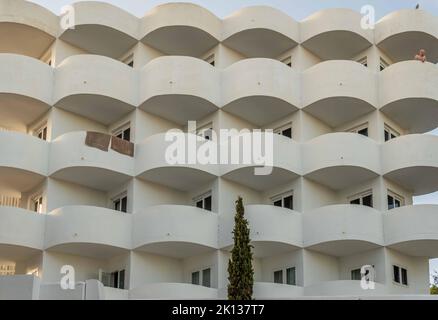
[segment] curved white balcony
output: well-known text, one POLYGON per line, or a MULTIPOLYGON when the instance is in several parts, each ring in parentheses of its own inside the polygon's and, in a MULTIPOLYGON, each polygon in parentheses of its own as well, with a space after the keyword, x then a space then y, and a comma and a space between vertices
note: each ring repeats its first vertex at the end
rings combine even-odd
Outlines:
POLYGON ((387 142, 382 146, 382 169, 384 176, 411 191, 416 195, 421 195, 431 193, 438 190, 438 137, 431 135, 424 135, 416 134, 402 136, 387 142))
POLYGON ((141 71, 140 78, 140 108, 148 112, 152 113, 181 125, 187 125, 187 121, 201 119, 217 109, 220 102, 220 74, 214 67, 202 60, 189 57, 171 56, 157 58, 148 63, 141 71))
POLYGON ((136 79, 134 70, 128 66, 118 61, 106 57, 95 55, 76 55, 68 58, 61 63, 56 70, 55 77, 54 101, 56 106, 99 122, 105 125, 111 124, 134 109, 138 102, 138 93, 136 89, 136 79))
POLYGON ((306 177, 331 188, 335 190, 339 190, 365 181, 377 176, 381 172, 380 159, 380 149, 378 144, 374 141, 361 135, 353 133, 332 133, 317 137, 302 145, 302 159, 303 171, 306 177))
POLYGON ((375 296, 384 295, 388 294, 387 289, 384 285, 379 283, 375 283, 375 288, 372 290, 366 290, 362 289, 361 285, 359 280, 337 280, 333 281, 328 281, 322 282, 308 286, 304 288, 304 296, 335 296, 340 297, 345 296, 345 297, 368 296, 375 296))
POLYGON ((94 1, 89 1, 85 2, 77 2, 72 4, 74 11, 74 28, 69 28, 61 31, 60 39, 65 41, 92 54, 104 55, 117 59, 123 55, 138 42, 138 31, 139 23, 138 18, 119 8, 106 3, 94 1))
POLYGON ((433 63, 438 63, 438 22, 437 17, 424 10, 405 9, 391 13, 379 20, 375 27, 375 43, 395 62, 413 59, 420 48, 426 49, 427 59, 433 63))
POLYGON ((14 130, 25 132, 28 126, 49 110, 52 100, 53 69, 49 66, 38 60, 21 55, 0 53, 0 73, 5 81, 1 81, 0 86, 0 126, 14 130))
POLYGON ((217 164, 201 164, 196 158, 193 164, 188 163, 188 154, 192 154, 188 146, 191 145, 198 147, 211 145, 212 149, 217 149, 216 143, 209 141, 197 141, 197 136, 193 134, 183 134, 178 137, 166 141, 166 134, 155 134, 136 146, 136 165, 135 172, 137 177, 149 181, 161 184, 176 189, 185 191, 192 190, 213 180, 219 175, 219 169, 217 164), (180 160, 178 155, 183 155, 180 160))
POLYGON ((41 6, 27 1, 7 0, 2 0, 0 3, 0 52, 14 53, 33 57, 39 59, 46 51, 53 42, 58 34, 59 26, 58 16, 41 6))
POLYGON ((383 232, 382 214, 378 211, 367 206, 353 205, 334 205, 322 207, 311 211, 303 215, 303 225, 304 247, 313 250, 334 256, 346 256, 375 248, 384 245, 383 232))
POLYGON ((332 127, 335 127, 358 118, 363 115, 376 109, 377 103, 377 92, 376 87, 377 75, 357 62, 344 60, 334 60, 320 63, 304 71, 302 78, 303 110, 314 116, 332 127))
POLYGON ((155 48, 168 55, 180 55, 198 57, 204 54, 218 43, 221 35, 221 27, 222 23, 220 19, 206 9, 197 5, 188 3, 168 3, 157 6, 148 12, 146 14, 142 20, 141 27, 142 32, 140 36, 142 42, 155 48))
POLYGON ((389 247, 410 256, 418 256, 434 258, 438 257, 438 205, 414 205, 412 206, 405 206, 387 211, 384 215, 385 244, 389 247))
POLYGON ((365 30, 361 26, 362 15, 358 12, 348 9, 327 9, 319 11, 304 19, 301 23, 301 40, 303 46, 324 60, 341 59, 351 59, 372 45, 374 41, 373 31, 371 29, 365 30))
POLYGON ((257 190, 266 190, 293 180, 301 174, 300 144, 286 137, 275 134, 269 134, 263 133, 259 135, 255 133, 251 133, 247 134, 243 133, 233 137, 228 140, 228 144, 221 144, 221 155, 228 155, 228 162, 220 167, 222 177, 257 190), (261 150, 260 156, 265 159, 263 161, 258 160, 254 154, 257 150, 261 150), (233 160, 233 154, 238 155, 239 159, 233 160), (268 146, 272 145, 272 149, 268 146), (238 160, 237 162, 232 162, 238 160))
POLYGON ((155 300, 155 299, 178 300, 195 300, 214 299, 218 299, 218 289, 205 287, 204 286, 181 283, 150 283, 152 284, 147 284, 131 289, 129 293, 129 298, 133 300, 139 299, 150 299, 155 300))
POLYGON ((42 176, 46 176, 48 169, 48 159, 49 145, 47 142, 30 135, 14 132, 2 131, 0 134, 0 149, 1 147, 0 167, 23 170, 42 176))
POLYGON ((424 133, 434 129, 438 126, 438 93, 436 89, 438 86, 438 69, 436 65, 428 62, 424 63, 417 61, 404 61, 392 65, 380 73, 380 108, 386 115, 411 133, 424 133))
POLYGON ((283 284, 270 283, 266 282, 255 282, 253 288, 253 298, 257 300, 282 299, 290 299, 303 296, 304 291, 303 287, 283 284))
POLYGON ((285 116, 297 110, 300 104, 300 85, 299 74, 283 63, 276 60, 270 59, 256 58, 258 59, 246 59, 235 63, 224 70, 222 77, 222 109, 260 126, 268 124, 285 116))
POLYGON ((299 24, 285 13, 271 7, 263 6, 251 6, 239 10, 230 15, 223 20, 223 34, 222 38, 225 45, 243 54, 248 57, 255 57, 276 58, 287 50, 296 46, 299 41, 299 24))
POLYGON ((46 219, 45 242, 45 248, 52 251, 104 259, 121 254, 126 250, 130 250, 132 246, 131 239, 131 215, 114 211, 109 209, 89 206, 70 206, 57 209, 48 214, 46 219))
POLYGON ((172 257, 181 258, 198 255, 213 250, 218 247, 218 219, 217 214, 205 210, 190 206, 172 205, 160 205, 147 208, 133 216, 133 247, 138 250, 172 257))
MULTIPOLYGON (((301 213, 291 210, 270 205, 245 205, 245 218, 248 220, 251 232, 250 237, 254 248, 253 252, 255 257, 262 258, 296 250, 303 247, 302 232, 302 218, 301 213)), ((233 238, 232 231, 234 227, 234 219, 229 217, 223 216, 221 219, 221 233, 220 235, 221 247, 231 250, 233 243, 233 238)))
MULTIPOLYGON (((21 247, 21 251, 28 251, 41 250, 43 249, 44 239, 45 215, 37 214, 31 211, 19 208, 12 207, 0 206, 0 247, 5 249, 6 253, 8 251, 5 247, 9 247, 11 252, 15 246, 19 252, 21 247)), ((1 249, 1 255, 5 255, 3 249, 1 249)))
POLYGON ((133 176, 134 168, 134 159, 128 156, 116 152, 109 148, 107 152, 85 145, 86 132, 73 132, 62 135, 51 143, 50 154, 49 173, 51 177, 90 187, 95 189, 108 191, 126 182, 133 176))

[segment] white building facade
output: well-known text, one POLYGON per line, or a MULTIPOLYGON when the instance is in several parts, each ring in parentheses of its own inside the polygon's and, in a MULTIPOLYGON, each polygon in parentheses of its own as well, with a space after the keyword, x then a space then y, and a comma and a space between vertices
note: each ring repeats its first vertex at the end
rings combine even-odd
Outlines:
POLYGON ((108 4, 93 2, 74 3, 73 28, 61 28, 66 16, 57 16, 37 5, 19 0, 0 0, 0 298, 83 298, 85 289, 88 296, 104 299, 226 299, 228 261, 233 242, 234 201, 242 195, 254 247, 255 299, 290 299, 304 297, 427 295, 429 291, 429 259, 438 257, 438 205, 413 205, 412 197, 438 191, 438 137, 424 134, 438 126, 438 18, 422 10, 401 10, 379 20, 373 29, 362 29, 360 13, 343 9, 322 10, 300 22, 270 7, 246 7, 222 20, 200 6, 181 3, 164 4, 153 9, 141 19, 108 4), (271 175, 255 176, 252 165, 171 165, 163 157, 169 144, 164 138, 167 131, 175 128, 188 132, 187 121, 197 121, 197 131, 228 129, 274 129, 274 167, 271 175), (132 156, 110 146, 102 150, 85 144, 88 131, 119 137, 134 152, 132 156), (76 291, 60 290, 61 268, 69 264, 75 270, 76 291), (375 289, 362 289, 360 269, 367 264, 374 275, 375 289), (420 48, 426 49, 428 61, 423 63, 412 59, 420 48))

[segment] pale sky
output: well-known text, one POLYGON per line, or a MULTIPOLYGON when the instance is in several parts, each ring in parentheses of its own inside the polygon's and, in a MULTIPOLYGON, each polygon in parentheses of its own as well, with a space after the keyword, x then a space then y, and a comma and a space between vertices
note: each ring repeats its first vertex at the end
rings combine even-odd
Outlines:
MULTIPOLYGON (((219 17, 222 18, 241 8, 254 5, 268 5, 284 11, 296 20, 301 20, 313 13, 322 9, 329 8, 350 8, 357 11, 364 5, 373 5, 376 10, 377 20, 389 13, 396 10, 406 8, 415 8, 416 4, 420 4, 420 8, 429 11, 438 17, 438 0, 305 0, 218 0, 169 1, 161 0, 104 0, 100 2, 110 3, 124 9, 134 15, 140 17, 144 16, 145 12, 159 4, 171 2, 189 2, 198 4, 208 9, 219 17)), ((65 0, 29 0, 43 6, 49 9, 59 15, 62 7, 77 1, 65 0)), ((414 204, 438 204, 438 192, 432 194, 414 198, 414 204)), ((438 259, 431 260, 431 272, 438 269, 438 259)), ((438 129, 432 132, 438 136, 438 129)))

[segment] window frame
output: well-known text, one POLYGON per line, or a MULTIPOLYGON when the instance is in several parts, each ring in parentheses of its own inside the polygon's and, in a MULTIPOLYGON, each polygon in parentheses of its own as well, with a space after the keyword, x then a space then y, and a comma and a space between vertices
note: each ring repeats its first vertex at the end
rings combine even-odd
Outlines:
POLYGON ((392 264, 392 280, 393 284, 398 285, 405 287, 409 287, 409 281, 408 272, 408 268, 400 266, 401 265, 396 264, 392 264), (395 273, 396 267, 398 270, 398 274, 399 282, 395 277, 395 273), (406 278, 406 283, 404 283, 403 278, 403 271, 405 272, 406 278))
POLYGON ((47 141, 48 133, 48 125, 47 121, 44 121, 38 126, 36 128, 33 132, 33 135, 39 139, 44 140, 42 141, 47 141), (41 138, 40 136, 41 134, 41 138))
POLYGON ((120 126, 113 130, 112 131, 112 135, 116 137, 130 142, 131 140, 132 133, 131 124, 132 123, 128 122, 120 126), (129 130, 129 140, 126 139, 125 136, 127 130, 129 130), (121 137, 118 136, 122 135, 121 136, 121 137))
POLYGON ((390 66, 390 65, 384 58, 380 57, 379 62, 379 68, 380 72, 384 70, 390 66))
POLYGON ((111 198, 112 208, 112 210, 123 213, 128 213, 128 193, 129 192, 125 191, 111 198), (126 197, 126 211, 123 211, 123 199, 125 199, 126 197), (119 204, 120 208, 118 210, 116 207, 116 203, 119 202, 119 204))
POLYGON ((196 135, 204 139, 209 141, 213 141, 213 122, 206 123, 208 124, 203 125, 196 129, 196 135), (210 135, 206 134, 208 135, 204 134, 207 132, 210 131, 210 135))
POLYGON ((387 189, 387 202, 390 202, 389 201, 389 197, 392 197, 394 206, 392 208, 388 207, 390 206, 389 203, 387 203, 387 210, 390 210, 405 206, 405 198, 389 189, 387 189), (398 200, 400 204, 400 206, 398 207, 395 206, 395 200, 398 200))
POLYGON ((289 67, 292 68, 292 56, 290 55, 291 56, 287 56, 281 59, 280 61, 289 67))
POLYGON ((357 62, 364 66, 364 67, 368 67, 368 56, 365 56, 355 61, 357 62))
POLYGON ((273 130, 274 134, 277 134, 282 136, 288 138, 292 139, 293 137, 293 133, 292 122, 289 122, 285 124, 276 128, 273 130), (284 131, 287 131, 285 130, 290 130, 290 137, 284 135, 284 131))
POLYGON ((392 127, 385 123, 384 126, 384 141, 387 142, 391 140, 395 139, 401 136, 401 134, 396 130, 392 128, 392 127), (389 138, 387 141, 386 137, 386 133, 388 132, 388 136, 389 138))
POLYGON ((212 192, 210 189, 209 191, 202 194, 192 199, 194 206, 201 209, 212 212, 212 200, 213 200, 212 196, 212 192), (208 198, 210 198, 210 209, 206 209, 206 201, 204 201, 208 198), (198 205, 199 202, 202 202, 202 206, 200 208, 198 205))
POLYGON ((294 210, 294 191, 292 190, 290 190, 274 196, 273 195, 270 199, 271 201, 271 205, 274 206, 279 207, 290 210, 294 210), (285 199, 289 197, 292 197, 292 208, 289 208, 285 207, 285 199), (275 203, 279 202, 277 201, 281 201, 281 206, 277 206, 275 203))
POLYGON ((134 53, 132 53, 127 56, 127 57, 122 60, 123 63, 132 68, 134 68, 134 53))
POLYGON ((35 194, 30 198, 32 207, 31 206, 32 211, 38 214, 43 214, 43 202, 44 200, 43 193, 38 193, 36 194, 35 194), (38 209, 34 206, 38 205, 38 209))
POLYGON ((364 136, 369 137, 369 124, 370 123, 366 122, 351 128, 345 131, 347 131, 347 132, 359 134, 364 136), (367 131, 367 135, 360 133, 358 132, 363 130, 366 129, 367 131))
POLYGON ((215 54, 213 53, 209 55, 203 60, 212 66, 215 67, 216 62, 215 59, 215 54))
POLYGON ((368 190, 352 195, 346 198, 350 205, 360 205, 369 207, 373 208, 374 204, 373 190, 372 189, 368 189, 368 190), (371 206, 364 205, 363 202, 363 198, 370 196, 371 196, 371 206), (356 200, 359 200, 359 204, 355 204, 351 202, 356 200))
POLYGON ((212 288, 212 267, 210 266, 208 267, 203 267, 199 269, 193 269, 190 274, 191 274, 191 284, 193 285, 197 285, 209 288, 212 288), (209 283, 208 281, 209 286, 205 285, 204 273, 208 270, 209 274, 209 283), (194 283, 193 281, 193 277, 196 273, 198 276, 198 283, 194 283))

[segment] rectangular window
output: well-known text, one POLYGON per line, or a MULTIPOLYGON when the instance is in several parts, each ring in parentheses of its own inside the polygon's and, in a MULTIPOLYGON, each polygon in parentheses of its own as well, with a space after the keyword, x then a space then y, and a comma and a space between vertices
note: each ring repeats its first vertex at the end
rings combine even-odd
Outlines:
POLYGON ((196 207, 202 209, 210 211, 212 211, 212 198, 211 191, 210 191, 198 197, 197 197, 193 200, 196 207))
POLYGON ((41 196, 37 196, 32 199, 33 205, 33 211, 37 213, 43 213, 43 197, 41 196))
POLYGON ((404 205, 404 198, 388 190, 387 200, 388 204, 388 210, 395 209, 393 208, 398 208, 404 205))
POLYGON ((355 269, 351 271, 351 280, 361 280, 361 269, 355 269))
POLYGON ((286 269, 286 283, 289 285, 296 285, 296 269, 295 267, 291 267, 286 269))
POLYGON ((387 125, 385 123, 384 132, 384 138, 385 142, 398 137, 400 136, 400 132, 399 134, 398 132, 387 125))
POLYGON ((272 198, 271 199, 272 203, 274 206, 286 208, 292 210, 294 209, 293 200, 293 192, 292 191, 279 195, 275 196, 272 198))
POLYGON ((370 190, 363 193, 353 196, 349 197, 349 200, 350 204, 362 205, 370 207, 373 207, 373 200, 372 191, 370 190))
POLYGON ((134 66, 134 58, 133 54, 132 54, 128 56, 123 62, 127 65, 133 68, 134 66))
POLYGON ((368 123, 366 123, 355 127, 348 130, 347 131, 352 133, 356 133, 364 136, 368 136, 368 123))
POLYGON ((287 124, 275 129, 274 132, 276 134, 278 134, 284 136, 288 138, 292 138, 292 123, 289 123, 287 124))
POLYGON ((211 287, 211 270, 209 267, 208 269, 204 269, 202 272, 202 285, 205 287, 211 287))
POLYGON ((212 54, 206 58, 205 61, 214 67, 215 65, 215 56, 216 55, 212 54))
POLYGON ((213 140, 213 127, 212 123, 208 123, 208 124, 197 129, 197 135, 207 140, 213 140))
POLYGON ((367 58, 367 56, 366 56, 356 61, 366 67, 368 67, 367 58))
POLYGON ((201 284, 200 283, 200 272, 198 271, 194 272, 192 272, 192 284, 197 285, 201 284))
POLYGON ((40 127, 40 128, 35 131, 34 135, 40 139, 47 141, 47 123, 40 127))
POLYGON ((408 284, 408 280, 407 269, 394 265, 393 266, 393 281, 400 284, 407 286, 408 284))
POLYGON ((283 270, 279 270, 274 272, 274 283, 283 284, 283 270))
POLYGON ((388 67, 389 66, 389 62, 388 64, 383 58, 380 58, 380 71, 382 71, 388 67))
POLYGON ((126 213, 127 211, 128 201, 127 194, 126 192, 112 199, 113 205, 113 209, 116 211, 118 211, 126 213))
POLYGON ((292 67, 292 58, 293 57, 289 56, 285 58, 280 61, 290 67, 292 67))
POLYGON ((130 141, 131 137, 131 132, 130 123, 128 123, 124 125, 113 131, 113 136, 115 136, 118 138, 128 141, 130 141))

